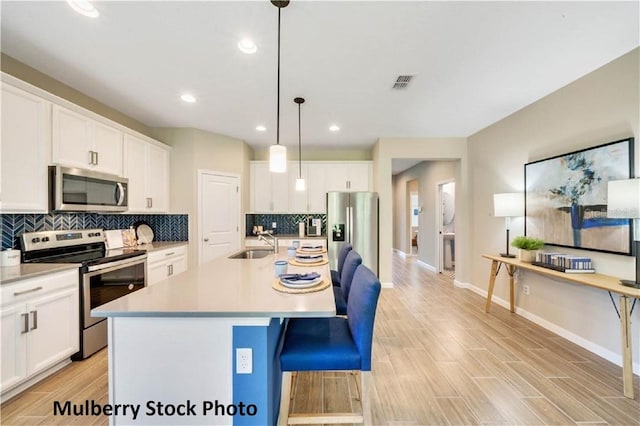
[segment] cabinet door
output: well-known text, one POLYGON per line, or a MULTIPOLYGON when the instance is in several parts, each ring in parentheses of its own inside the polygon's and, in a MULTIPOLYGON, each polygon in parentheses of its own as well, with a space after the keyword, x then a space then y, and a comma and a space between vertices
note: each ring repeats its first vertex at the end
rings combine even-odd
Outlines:
POLYGON ((47 166, 49 162, 49 157, 51 128, 50 113, 51 104, 43 99, 3 83, 1 93, 1 111, 0 190, 1 196, 0 211, 5 212, 48 212, 47 190, 48 186, 47 175, 47 166), (27 181, 29 190, 24 190, 27 181))
POLYGON ((25 313, 25 308, 24 304, 14 304, 2 308, 0 320, 2 339, 0 352, 2 361, 0 364, 1 370, 0 387, 4 390, 23 380, 27 375, 26 357, 27 349, 26 345, 27 341, 23 314, 25 313))
POLYGON ((371 170, 372 168, 370 163, 353 163, 348 166, 348 183, 349 191, 370 191, 371 170))
POLYGON ((92 164, 92 144, 90 143, 92 126, 88 118, 57 105, 53 105, 52 124, 53 129, 52 140, 52 162, 74 167, 89 168, 92 164))
POLYGON ((270 173, 271 177, 271 194, 273 207, 272 211, 276 212, 287 213, 289 210, 289 181, 288 172, 283 173, 270 173))
POLYGON ((148 264, 147 269, 147 282, 149 286, 153 285, 167 278, 168 274, 168 261, 162 261, 160 262, 156 262, 152 264, 148 264))
POLYGON ((311 213, 326 213, 326 177, 328 173, 326 173, 326 167, 324 164, 310 163, 307 167, 307 175, 308 179, 307 184, 308 209, 307 211, 311 213))
POLYGON ((146 210, 152 212, 165 212, 169 210, 169 198, 168 194, 169 180, 169 158, 168 151, 160 147, 158 147, 147 143, 148 154, 147 159, 147 168, 148 172, 147 179, 147 197, 151 199, 146 210))
POLYGON ((128 186, 128 203, 129 211, 136 211, 141 212, 146 210, 147 201, 146 190, 147 163, 146 142, 131 135, 124 134, 124 176, 129 179, 128 186))
POLYGON ((344 164, 338 163, 326 163, 326 191, 348 191, 348 166, 344 164))
POLYGON ((271 175, 268 163, 251 163, 251 201, 252 199, 251 208, 252 212, 269 212, 273 211, 273 205, 271 195, 271 175))
POLYGON ((27 358, 29 374, 34 374, 77 352, 79 348, 79 290, 76 283, 72 288, 59 291, 39 298, 27 303, 27 311, 29 315, 30 329, 28 335, 28 353, 27 358))
POLYGON ((94 137, 92 150, 96 152, 96 163, 93 168, 96 170, 121 176, 123 172, 122 164, 123 160, 123 135, 121 131, 101 123, 94 122, 94 137))

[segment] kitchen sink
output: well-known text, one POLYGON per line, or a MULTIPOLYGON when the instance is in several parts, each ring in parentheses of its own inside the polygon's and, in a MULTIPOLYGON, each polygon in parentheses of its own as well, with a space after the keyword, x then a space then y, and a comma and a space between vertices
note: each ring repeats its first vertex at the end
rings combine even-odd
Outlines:
POLYGON ((273 250, 269 249, 246 249, 241 251, 230 256, 229 255, 229 259, 256 259, 265 257, 268 255, 273 254, 273 250))

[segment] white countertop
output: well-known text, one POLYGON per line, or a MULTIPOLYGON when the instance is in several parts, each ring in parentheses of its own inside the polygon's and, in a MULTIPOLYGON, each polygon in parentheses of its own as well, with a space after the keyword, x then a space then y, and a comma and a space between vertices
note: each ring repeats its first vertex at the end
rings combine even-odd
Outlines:
POLYGON ((138 245, 137 244, 136 249, 140 250, 144 250, 150 252, 167 249, 173 247, 184 246, 188 246, 188 241, 156 241, 151 243, 138 245))
MULTIPOLYGON (((229 259, 225 256, 182 273, 93 309, 92 316, 99 317, 133 316, 156 317, 318 317, 335 315, 335 303, 331 286, 321 291, 301 294, 290 294, 277 291, 271 287, 274 280, 274 262, 278 259, 286 259, 286 249, 282 248, 277 255, 272 254, 260 259, 229 259)), ((318 272, 330 280, 329 265, 313 267, 304 267, 288 266, 288 272, 318 272)))
POLYGON ((12 283, 21 280, 70 269, 77 269, 81 266, 80 264, 58 263, 24 263, 16 266, 0 267, 0 283, 1 285, 12 283))

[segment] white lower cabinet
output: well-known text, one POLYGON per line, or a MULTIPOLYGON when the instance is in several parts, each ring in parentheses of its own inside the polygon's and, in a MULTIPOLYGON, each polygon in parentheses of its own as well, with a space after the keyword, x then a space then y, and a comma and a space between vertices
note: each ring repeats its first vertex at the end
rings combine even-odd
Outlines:
POLYGON ((173 275, 178 274, 187 270, 187 246, 180 246, 151 252, 147 256, 147 285, 153 285, 173 275))
POLYGON ((1 355, 2 360, 0 385, 3 397, 14 388, 70 357, 79 350, 79 298, 78 269, 71 270, 50 274, 3 285, 1 292, 2 302, 0 310, 2 338, 1 355))

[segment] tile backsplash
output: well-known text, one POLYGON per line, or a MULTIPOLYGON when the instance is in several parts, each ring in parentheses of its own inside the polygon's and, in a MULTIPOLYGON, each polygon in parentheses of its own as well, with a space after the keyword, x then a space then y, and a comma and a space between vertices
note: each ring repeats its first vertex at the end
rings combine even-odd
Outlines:
POLYGON ((298 226, 299 222, 306 221, 307 218, 320 218, 322 221, 322 235, 326 235, 327 214, 246 214, 246 226, 245 235, 249 236, 253 235, 252 231, 254 225, 262 225, 265 230, 271 230, 273 221, 277 224, 276 231, 277 234, 298 234, 298 226))
POLYGON ((9 248, 19 248, 18 238, 22 233, 46 230, 82 229, 101 228, 108 230, 115 229, 127 229, 135 223, 141 221, 146 222, 154 230, 154 241, 188 241, 188 215, 184 214, 172 215, 161 214, 153 215, 100 214, 94 213, 56 213, 54 214, 2 214, 2 250, 9 248))

